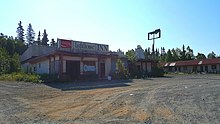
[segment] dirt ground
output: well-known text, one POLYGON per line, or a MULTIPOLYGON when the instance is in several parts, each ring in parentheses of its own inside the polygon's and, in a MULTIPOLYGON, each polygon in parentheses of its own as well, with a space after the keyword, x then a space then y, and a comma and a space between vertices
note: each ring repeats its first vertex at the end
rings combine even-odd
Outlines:
POLYGON ((19 82, 6 82, 0 81, 0 123, 24 123, 28 124, 33 123, 64 123, 69 124, 74 123, 79 124, 83 123, 90 124, 102 123, 111 124, 126 124, 133 123, 152 124, 169 123, 188 124, 192 123, 207 124, 220 124, 220 75, 180 75, 178 76, 159 78, 149 78, 144 80, 140 79, 128 81, 109 81, 70 83, 62 83, 39 84, 19 82))

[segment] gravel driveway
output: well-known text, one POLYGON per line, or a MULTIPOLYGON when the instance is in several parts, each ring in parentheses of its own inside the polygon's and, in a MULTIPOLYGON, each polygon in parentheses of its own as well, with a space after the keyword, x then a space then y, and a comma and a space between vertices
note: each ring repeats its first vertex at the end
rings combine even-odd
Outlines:
POLYGON ((28 124, 33 123, 81 123, 91 124, 102 123, 114 124, 116 123, 123 124, 134 123, 147 124, 173 123, 186 124, 203 123, 220 124, 220 75, 180 75, 178 76, 159 78, 149 78, 144 80, 140 79, 124 81, 109 81, 89 82, 67 83, 61 83, 39 84, 19 82, 8 82, 0 81, 0 123, 7 123, 11 124, 18 123, 24 123, 28 124))

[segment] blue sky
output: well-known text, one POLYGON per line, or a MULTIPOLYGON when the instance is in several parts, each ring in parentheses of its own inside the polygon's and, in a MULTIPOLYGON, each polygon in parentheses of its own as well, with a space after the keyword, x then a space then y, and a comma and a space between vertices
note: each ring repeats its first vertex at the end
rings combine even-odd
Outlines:
POLYGON ((220 44, 219 40, 220 30, 220 1, 216 0, 0 0, 1 6, 0 32, 9 35, 16 36, 16 30, 18 22, 21 20, 25 30, 27 29, 27 25, 31 23, 36 34, 40 31, 47 30, 49 40, 50 38, 61 38, 91 42, 106 44, 109 44, 110 50, 116 50, 120 48, 121 50, 125 51, 136 48, 140 44, 144 49, 152 46, 152 41, 147 41, 147 33, 156 29, 160 28, 162 32, 162 37, 156 41, 156 47, 159 48, 163 46, 167 49, 171 48, 182 47, 182 45, 189 46, 194 49, 194 54, 201 52, 207 55, 209 53, 213 51, 218 55, 220 55, 220 44))

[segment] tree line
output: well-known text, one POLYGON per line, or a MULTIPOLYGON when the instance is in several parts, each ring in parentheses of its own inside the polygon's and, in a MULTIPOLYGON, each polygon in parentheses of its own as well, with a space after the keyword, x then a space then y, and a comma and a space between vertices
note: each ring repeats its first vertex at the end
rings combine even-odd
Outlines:
POLYGON ((35 32, 30 22, 27 28, 26 33, 27 34, 24 33, 25 31, 22 25, 22 23, 23 22, 19 21, 18 26, 16 31, 17 35, 18 36, 14 38, 13 36, 8 36, 2 33, 0 33, 0 75, 3 74, 8 73, 17 72, 21 71, 20 58, 20 57, 27 48, 32 45, 51 46, 56 46, 56 43, 53 38, 50 43, 51 44, 48 44, 49 40, 48 39, 48 33, 47 35, 46 30, 45 28, 42 34, 41 34, 39 30, 37 38, 35 41, 35 32))
POLYGON ((14 39, 11 37, 6 36, 1 33, 0 36, 0 75, 3 74, 8 73, 17 72, 21 71, 20 62, 20 56, 27 48, 27 46, 23 44, 23 42, 17 39, 14 39))
POLYGON ((17 29, 17 36, 16 38, 21 41, 26 45, 31 46, 29 45, 34 45, 49 46, 49 45, 52 46, 56 46, 56 43, 54 39, 51 39, 51 42, 48 44, 49 41, 47 31, 46 33, 46 29, 45 28, 42 34, 41 33, 39 30, 36 41, 35 38, 35 36, 36 34, 30 22, 27 28, 26 33, 27 34, 24 34, 24 30, 22 24, 22 23, 23 22, 19 21, 17 29), (25 35, 26 37, 26 42, 25 39, 25 35))
MULTIPOLYGON (((197 55, 195 55, 193 49, 189 46, 185 47, 184 43, 182 47, 183 48, 175 48, 169 49, 166 51, 164 47, 158 48, 153 52, 152 50, 152 53, 150 47, 144 50, 144 55, 146 60, 155 60, 161 62, 169 62, 180 61, 193 60, 197 59, 200 60, 208 58, 208 59, 215 58, 220 58, 220 56, 217 56, 213 51, 206 56, 205 54, 201 53, 197 53, 197 55)), ((136 56, 135 55, 135 50, 131 49, 133 50, 128 50, 126 53, 126 55, 129 61, 133 62, 137 60, 136 56)))
MULTIPOLYGON (((193 49, 189 46, 185 47, 185 45, 183 45, 182 48, 170 49, 169 48, 167 52, 163 52, 163 53, 159 55, 161 56, 157 56, 159 61, 164 62, 182 61, 189 60, 193 60, 198 59, 196 60, 208 59, 206 58, 210 59, 219 57, 213 52, 213 51, 206 56, 204 55, 206 54, 201 53, 197 53, 197 55, 195 55, 193 49)), ((162 49, 165 51, 164 46, 162 49)))

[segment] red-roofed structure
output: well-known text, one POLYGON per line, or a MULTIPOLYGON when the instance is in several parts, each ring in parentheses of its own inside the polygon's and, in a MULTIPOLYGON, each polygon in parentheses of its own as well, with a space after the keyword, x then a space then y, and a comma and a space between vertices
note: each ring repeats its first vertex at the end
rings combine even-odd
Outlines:
POLYGON ((211 59, 195 60, 180 61, 172 62, 163 62, 159 64, 164 68, 165 71, 170 72, 199 72, 216 73, 220 73, 220 58, 215 58, 211 59))

